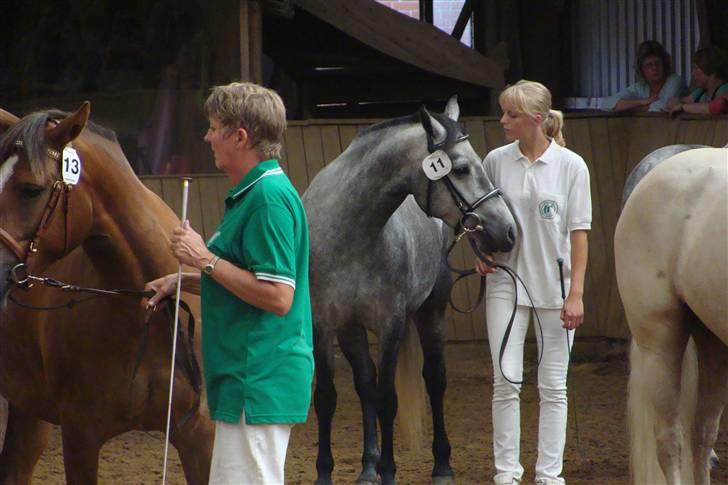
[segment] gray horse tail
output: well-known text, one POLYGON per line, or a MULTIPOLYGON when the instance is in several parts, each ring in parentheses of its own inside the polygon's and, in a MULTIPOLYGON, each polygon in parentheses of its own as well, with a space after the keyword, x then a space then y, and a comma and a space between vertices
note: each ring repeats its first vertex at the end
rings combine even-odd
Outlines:
POLYGON ((397 369, 395 376, 395 385, 398 397, 397 428, 402 442, 411 450, 421 449, 423 439, 425 414, 425 392, 423 380, 421 376, 424 360, 417 332, 412 321, 408 319, 405 325, 405 332, 400 347, 397 369))

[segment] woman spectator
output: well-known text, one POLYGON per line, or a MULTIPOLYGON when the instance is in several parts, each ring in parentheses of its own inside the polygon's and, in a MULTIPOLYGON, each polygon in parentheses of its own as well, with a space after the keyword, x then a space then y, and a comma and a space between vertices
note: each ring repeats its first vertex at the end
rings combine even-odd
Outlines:
POLYGON ((654 112, 667 111, 667 103, 671 98, 682 95, 686 89, 681 76, 671 72, 671 57, 659 42, 652 40, 642 42, 638 47, 636 68, 639 80, 611 97, 603 98, 601 105, 602 109, 614 111, 643 110, 654 112))
POLYGON ((719 114, 728 94, 728 55, 723 49, 714 46, 700 49, 693 54, 693 60, 691 76, 691 86, 695 88, 687 97, 671 99, 668 105, 672 114, 682 112, 698 114, 719 114))

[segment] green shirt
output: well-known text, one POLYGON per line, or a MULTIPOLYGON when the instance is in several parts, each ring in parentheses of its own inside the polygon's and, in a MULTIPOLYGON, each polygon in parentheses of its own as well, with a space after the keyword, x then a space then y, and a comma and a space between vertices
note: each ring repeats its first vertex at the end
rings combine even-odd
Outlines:
POLYGON ((244 409, 246 424, 305 422, 310 403, 313 368, 312 324, 308 278, 309 247, 307 221, 302 203, 296 191, 275 160, 269 160, 257 164, 229 194, 225 201, 226 209, 220 225, 206 245, 213 253, 243 269, 253 272, 257 279, 286 284, 296 289, 290 311, 281 317, 246 303, 225 289, 212 278, 203 274, 201 284, 203 329, 202 346, 207 395, 211 418, 237 424, 244 409))

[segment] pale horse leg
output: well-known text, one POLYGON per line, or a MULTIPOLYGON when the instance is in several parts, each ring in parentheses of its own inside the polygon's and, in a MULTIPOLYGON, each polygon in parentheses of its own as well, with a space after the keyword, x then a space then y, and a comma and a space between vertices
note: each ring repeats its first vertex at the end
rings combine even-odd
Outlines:
POLYGON ((649 470, 653 458, 644 455, 650 447, 645 445, 654 439, 658 463, 667 483, 671 485, 680 483, 682 428, 679 415, 680 381, 683 355, 688 338, 688 330, 683 312, 677 309, 671 311, 655 312, 650 319, 643 315, 638 321, 633 314, 629 320, 633 333, 629 395, 630 430, 632 442, 632 464, 635 483, 660 483, 659 471, 649 470), (649 327, 635 331, 636 322, 649 322, 649 327), (651 419, 645 417, 650 410, 655 411, 651 419))
POLYGON ((720 420, 723 410, 728 402, 728 347, 702 324, 692 333, 698 349, 699 377, 699 389, 693 435, 693 443, 694 477, 696 485, 710 484, 710 471, 713 453, 713 447, 717 438, 720 420))

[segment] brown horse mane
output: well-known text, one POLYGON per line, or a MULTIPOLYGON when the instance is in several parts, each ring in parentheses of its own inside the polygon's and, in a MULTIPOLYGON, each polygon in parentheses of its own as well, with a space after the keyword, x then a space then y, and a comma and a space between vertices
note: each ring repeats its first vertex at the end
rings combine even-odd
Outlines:
MULTIPOLYGON (((46 156, 48 147, 45 137, 47 124, 54 121, 59 122, 70 114, 56 108, 32 113, 19 121, 0 137, 0 163, 7 159, 11 154, 19 149, 16 145, 16 140, 22 140, 26 158, 29 162, 33 174, 38 180, 43 180, 55 175, 56 166, 47 163, 46 156)), ((118 140, 114 131, 88 120, 86 124, 85 131, 91 132, 118 146, 118 140)))

